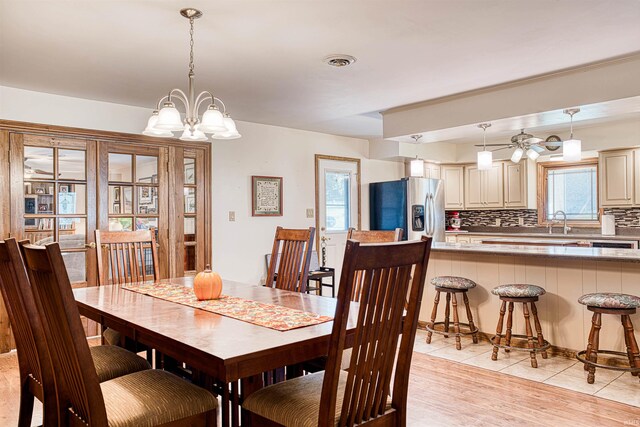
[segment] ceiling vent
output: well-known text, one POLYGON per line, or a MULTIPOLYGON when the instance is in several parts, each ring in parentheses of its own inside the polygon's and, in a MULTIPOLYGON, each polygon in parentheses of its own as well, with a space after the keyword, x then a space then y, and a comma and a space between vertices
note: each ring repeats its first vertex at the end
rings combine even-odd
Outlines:
POLYGON ((352 64, 356 62, 356 58, 352 56, 348 55, 344 55, 330 55, 324 58, 324 62, 330 66, 339 67, 344 67, 352 64))

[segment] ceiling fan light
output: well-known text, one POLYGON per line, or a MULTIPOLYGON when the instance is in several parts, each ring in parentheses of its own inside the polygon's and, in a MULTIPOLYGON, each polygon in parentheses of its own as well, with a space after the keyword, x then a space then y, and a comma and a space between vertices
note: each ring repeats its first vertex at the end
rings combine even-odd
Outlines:
POLYGON ((491 169, 492 165, 492 152, 490 151, 481 151, 477 153, 477 166, 478 170, 487 170, 491 169))
POLYGON ((159 111, 157 123, 155 124, 154 128, 162 130, 177 131, 183 130, 184 125, 181 118, 179 111, 175 107, 173 103, 168 102, 163 105, 163 108, 159 111))
POLYGON ((527 157, 533 161, 537 160, 539 158, 540 154, 539 152, 532 148, 529 148, 526 152, 527 157))
POLYGON ((581 140, 571 139, 563 142, 563 160, 569 162, 581 161, 581 140))
POLYGON ((514 163, 519 163, 523 156, 524 151, 523 150, 522 148, 518 147, 513 153, 511 157, 511 161, 514 163))
POLYGON ((410 161, 410 176, 413 177, 424 177, 424 159, 420 159, 416 158, 410 161))
POLYGON ((222 114, 215 105, 212 104, 203 114, 199 129, 204 132, 209 133, 220 132, 224 132, 229 130, 225 124, 223 115, 222 114))

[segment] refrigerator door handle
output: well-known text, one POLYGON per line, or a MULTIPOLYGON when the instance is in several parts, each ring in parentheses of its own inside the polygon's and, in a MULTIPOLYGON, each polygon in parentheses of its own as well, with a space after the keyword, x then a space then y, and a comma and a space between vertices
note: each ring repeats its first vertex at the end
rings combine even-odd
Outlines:
POLYGON ((435 232, 436 221, 435 214, 436 207, 435 206, 435 202, 434 195, 430 193, 430 202, 431 206, 430 213, 430 228, 429 235, 432 236, 435 232))
POLYGON ((429 192, 426 197, 425 200, 426 220, 427 226, 425 230, 425 235, 430 236, 431 235, 433 226, 432 225, 432 218, 433 214, 432 205, 432 196, 429 192))

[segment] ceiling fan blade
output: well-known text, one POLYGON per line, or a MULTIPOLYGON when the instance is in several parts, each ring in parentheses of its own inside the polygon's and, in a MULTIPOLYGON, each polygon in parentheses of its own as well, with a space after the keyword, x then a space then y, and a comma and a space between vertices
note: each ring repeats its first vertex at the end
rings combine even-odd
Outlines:
POLYGON ((548 142, 545 142, 539 145, 542 145, 546 147, 558 147, 562 146, 563 142, 561 141, 552 141, 548 142))
POLYGON ((532 144, 537 144, 544 141, 544 139, 536 137, 531 137, 527 139, 526 138, 523 142, 525 143, 532 144))
POLYGON ((543 153, 541 152, 545 151, 545 147, 540 145, 531 145, 531 149, 539 153, 543 153))
POLYGON ((513 147, 503 147, 490 150, 488 151, 494 152, 507 149, 512 148, 513 147))
MULTIPOLYGON (((510 144, 502 143, 498 143, 496 144, 486 144, 487 147, 494 146, 507 147, 511 147, 514 145, 510 144)), ((478 147, 482 147, 486 145, 481 144, 477 144, 474 146, 478 147)))

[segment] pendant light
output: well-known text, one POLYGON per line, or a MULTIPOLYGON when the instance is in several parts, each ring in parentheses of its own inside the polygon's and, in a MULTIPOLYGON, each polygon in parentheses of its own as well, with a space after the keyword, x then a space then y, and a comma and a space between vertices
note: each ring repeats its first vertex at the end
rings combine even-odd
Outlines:
POLYGON ((565 109, 563 112, 571 117, 570 139, 563 142, 563 160, 569 162, 581 161, 581 140, 575 139, 573 137, 573 115, 581 111, 579 108, 573 108, 571 109, 565 109))
POLYGON ((491 169, 492 165, 492 152, 486 150, 486 129, 492 125, 489 123, 483 123, 478 125, 478 127, 483 129, 483 151, 477 152, 477 166, 478 170, 487 170, 491 169))
MULTIPOLYGON (((424 177, 424 173, 425 169, 424 164, 424 159, 419 159, 416 154, 416 158, 410 161, 410 177, 424 177)), ((420 135, 411 135, 411 136, 417 144, 418 140, 423 136, 419 134, 420 135)))

